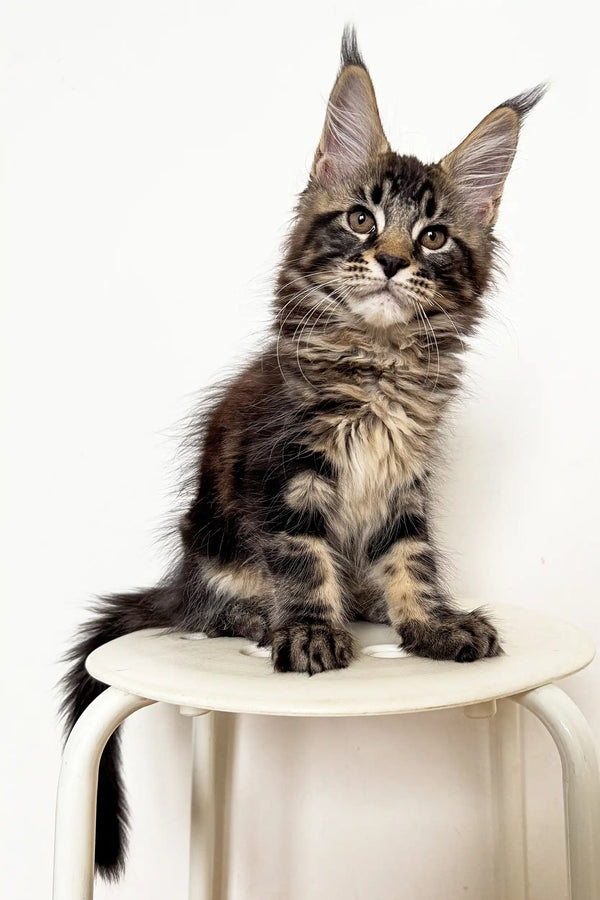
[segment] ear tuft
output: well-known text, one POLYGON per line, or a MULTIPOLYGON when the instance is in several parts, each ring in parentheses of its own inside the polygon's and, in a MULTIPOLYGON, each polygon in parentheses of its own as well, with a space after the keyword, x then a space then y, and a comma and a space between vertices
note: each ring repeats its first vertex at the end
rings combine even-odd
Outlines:
POLYGON ((359 49, 357 39, 356 30, 353 25, 347 24, 344 28, 341 47, 341 69, 352 65, 360 67, 366 70, 366 66, 359 49))
POLYGON ((542 82, 535 87, 516 96, 504 102, 499 108, 504 107, 508 107, 514 110, 519 115, 521 122, 545 95, 549 88, 549 82, 542 82))

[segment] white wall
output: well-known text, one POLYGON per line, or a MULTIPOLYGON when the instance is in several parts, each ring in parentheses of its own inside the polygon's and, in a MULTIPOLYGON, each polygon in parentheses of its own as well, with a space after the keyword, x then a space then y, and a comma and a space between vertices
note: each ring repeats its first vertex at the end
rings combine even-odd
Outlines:
MULTIPOLYGON (((598 256, 597 99, 600 86, 594 4, 559 2, 298 3, 4 2, 0 7, 0 218, 4 453, 2 681, 2 894, 15 900, 49 896, 54 789, 59 759, 59 734, 55 721, 57 661, 92 594, 153 582, 163 567, 158 537, 173 503, 177 423, 203 388, 252 348, 267 319, 269 280, 294 199, 304 182, 335 71, 342 24, 353 18, 376 84, 385 126, 396 147, 439 158, 497 102, 550 76, 553 89, 528 122, 505 196, 498 230, 510 249, 508 276, 493 304, 493 314, 471 358, 468 392, 458 406, 440 490, 439 527, 453 567, 455 592, 490 603, 507 600, 568 617, 600 640, 598 602, 598 294, 594 262, 598 256)), ((489 780, 485 723, 469 722, 453 711, 422 717, 361 721, 239 720, 231 900, 358 898, 478 899, 491 895, 489 780)), ((135 827, 128 875, 119 888, 99 888, 100 899, 184 897, 188 766, 187 724, 172 710, 154 708, 140 713, 127 729, 127 765, 135 827)), ((560 900, 565 896, 558 762, 542 728, 528 725, 533 899, 560 900)), ((600 667, 593 665, 566 685, 600 735, 600 667)))

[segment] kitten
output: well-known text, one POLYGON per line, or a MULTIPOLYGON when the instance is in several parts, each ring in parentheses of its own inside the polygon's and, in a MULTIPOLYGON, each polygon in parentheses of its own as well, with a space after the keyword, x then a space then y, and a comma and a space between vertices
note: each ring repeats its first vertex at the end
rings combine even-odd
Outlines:
MULTIPOLYGON (((206 416, 193 502, 181 522, 179 562, 163 583, 149 590, 104 598, 69 656, 73 664, 65 679, 64 708, 67 731, 104 687, 86 674, 84 659, 97 646, 130 631, 152 627, 242 636, 271 647, 275 670, 314 673, 349 665, 354 654, 348 623, 356 618, 392 625, 407 650, 420 656, 467 662, 501 653, 497 633, 486 614, 456 609, 442 585, 428 523, 428 482, 443 414, 460 383, 462 346, 482 314, 482 297, 491 280, 496 246, 493 230, 505 180, 515 154, 521 121, 545 92, 540 86, 495 108, 456 149, 434 165, 392 152, 381 125, 373 86, 351 29, 343 36, 341 68, 328 104, 325 124, 306 189, 301 195, 279 275, 272 337, 266 349, 223 389, 206 416)), ((106 748, 100 770, 96 848, 96 866, 105 877, 117 877, 123 865, 125 808, 119 773, 117 735, 106 748)))

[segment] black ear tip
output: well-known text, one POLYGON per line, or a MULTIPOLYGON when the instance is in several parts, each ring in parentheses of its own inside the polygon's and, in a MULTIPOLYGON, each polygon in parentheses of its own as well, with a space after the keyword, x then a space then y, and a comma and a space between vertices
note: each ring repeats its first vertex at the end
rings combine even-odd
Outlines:
POLYGON ((509 107, 515 110, 523 119, 544 96, 550 87, 549 82, 546 81, 541 83, 529 90, 525 91, 500 105, 505 107, 509 107))
POLYGON ((366 69, 365 63, 359 50, 355 26, 349 23, 345 25, 342 37, 341 50, 341 68, 352 65, 359 66, 366 69))

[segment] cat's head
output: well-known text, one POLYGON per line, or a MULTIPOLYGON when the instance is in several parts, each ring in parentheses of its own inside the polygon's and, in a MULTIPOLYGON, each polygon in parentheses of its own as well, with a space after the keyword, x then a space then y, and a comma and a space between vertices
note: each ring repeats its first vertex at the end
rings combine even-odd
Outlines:
POLYGON ((493 230, 506 178, 514 158, 522 119, 545 93, 543 85, 507 101, 490 112, 456 149, 435 164, 424 164, 412 156, 401 156, 392 151, 382 128, 372 82, 358 49, 353 29, 344 30, 341 68, 328 103, 325 125, 313 163, 309 184, 301 198, 282 275, 283 297, 289 306, 297 293, 301 310, 327 306, 327 318, 375 329, 400 329, 419 319, 425 326, 437 315, 456 318, 464 332, 479 311, 479 297, 488 284, 493 263, 493 230))

